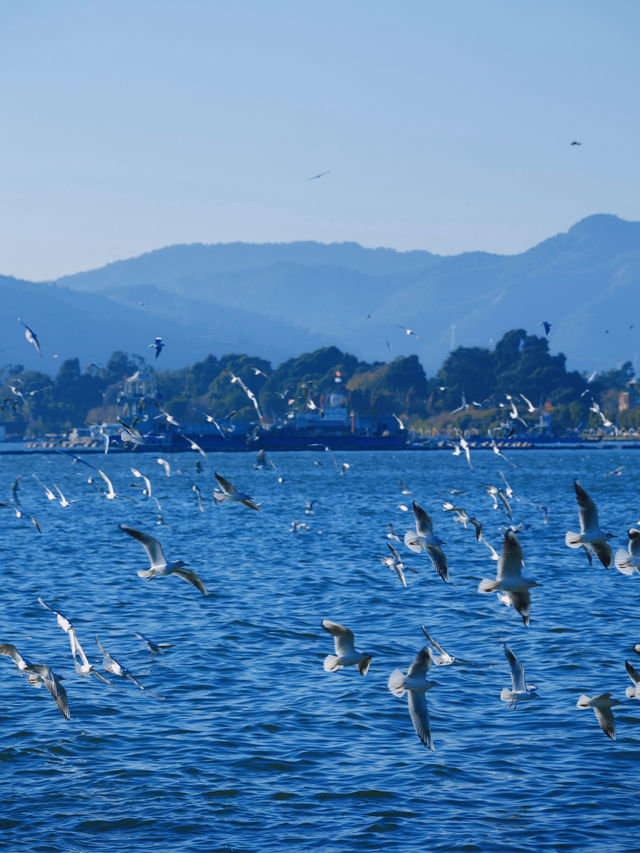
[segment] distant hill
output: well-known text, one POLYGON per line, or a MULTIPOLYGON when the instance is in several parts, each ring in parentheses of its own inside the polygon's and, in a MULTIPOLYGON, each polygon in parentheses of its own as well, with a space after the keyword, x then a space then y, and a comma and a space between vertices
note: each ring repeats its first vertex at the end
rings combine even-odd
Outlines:
POLYGON ((531 333, 541 333, 541 321, 551 322, 550 349, 566 353, 569 369, 609 368, 629 359, 637 364, 640 315, 640 224, 600 213, 518 255, 504 256, 478 252, 443 257, 423 251, 399 252, 389 249, 367 249, 353 243, 228 244, 171 246, 42 285, 0 278, 0 297, 12 290, 11 308, 0 321, 3 340, 10 343, 11 359, 28 365, 25 341, 19 357, 13 355, 16 340, 22 334, 14 316, 23 316, 40 334, 44 349, 71 349, 83 359, 100 361, 116 348, 143 354, 155 334, 165 338, 167 345, 162 357, 170 367, 191 362, 209 353, 246 352, 267 358, 275 365, 285 358, 331 343, 364 359, 387 361, 398 355, 417 354, 429 376, 438 369, 452 346, 489 346, 510 328, 525 328, 531 333), (419 337, 407 335, 399 326, 411 327, 419 337))

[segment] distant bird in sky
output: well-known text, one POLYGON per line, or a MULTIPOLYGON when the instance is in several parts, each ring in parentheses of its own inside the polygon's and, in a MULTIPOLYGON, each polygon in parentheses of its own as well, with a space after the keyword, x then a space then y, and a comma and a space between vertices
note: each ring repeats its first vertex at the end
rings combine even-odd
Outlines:
POLYGON ((173 561, 167 561, 161 543, 150 535, 120 523, 120 528, 138 541, 144 547, 150 562, 150 568, 146 570, 137 570, 138 576, 148 579, 153 579, 174 574, 196 587, 203 595, 207 595, 206 589, 203 583, 196 573, 182 568, 188 564, 181 560, 173 561))
POLYGON ((582 143, 580 141, 574 140, 569 144, 572 146, 581 146, 582 143))
POLYGON ((19 316, 18 320, 23 326, 25 330, 25 336, 26 340, 34 346, 40 357, 44 357, 43 356, 40 345, 36 334, 19 316))
POLYGON ((155 352, 155 358, 157 359, 165 346, 162 337, 156 337, 153 343, 148 345, 149 348, 154 348, 155 352))
POLYGON ((412 335, 416 337, 419 337, 416 332, 409 328, 398 324, 394 324, 399 328, 402 329, 405 333, 408 336, 412 335))
POLYGON ((541 321, 540 325, 542 325, 547 336, 549 335, 552 324, 546 321, 541 321))
POLYGON ((330 170, 327 170, 320 173, 311 176, 306 179, 309 181, 316 180, 321 178, 330 173, 330 170))
POLYGON ((353 632, 345 626, 327 619, 323 619, 321 624, 322 628, 332 635, 334 639, 335 655, 326 655, 323 665, 325 671, 335 671, 351 665, 356 665, 362 676, 367 675, 373 655, 359 652, 355 649, 353 632))

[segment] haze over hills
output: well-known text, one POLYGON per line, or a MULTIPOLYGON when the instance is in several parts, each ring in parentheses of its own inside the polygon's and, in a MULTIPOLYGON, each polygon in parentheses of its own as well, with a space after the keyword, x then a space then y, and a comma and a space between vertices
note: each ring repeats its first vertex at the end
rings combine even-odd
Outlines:
POLYGON ((21 316, 38 332, 45 351, 101 362, 116 348, 148 356, 147 344, 158 334, 168 343, 162 357, 167 366, 185 365, 211 353, 246 352, 277 362, 330 343, 367 360, 389 360, 400 354, 417 353, 430 376, 438 369, 451 346, 489 346, 508 329, 521 327, 542 335, 541 320, 551 321, 550 350, 565 352, 569 369, 609 368, 629 359, 637 364, 638 333, 633 324, 640 311, 640 224, 600 213, 518 255, 506 256, 475 252, 443 257, 424 251, 399 252, 389 249, 367 249, 353 243, 228 244, 172 246, 48 283, 37 284, 0 278, 0 294, 7 309, 0 320, 7 360, 51 371, 27 346, 16 347, 22 332, 14 317, 21 316), (398 326, 411 327, 420 337, 408 336, 398 326))

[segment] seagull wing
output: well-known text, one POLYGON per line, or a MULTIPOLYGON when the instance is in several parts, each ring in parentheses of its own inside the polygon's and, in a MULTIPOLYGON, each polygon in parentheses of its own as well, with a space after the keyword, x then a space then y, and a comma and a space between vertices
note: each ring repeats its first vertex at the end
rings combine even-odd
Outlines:
POLYGON ((516 656, 506 643, 504 645, 504 651, 511 670, 512 688, 514 692, 526 692, 526 680, 524 670, 516 656))
POLYGON ((412 505, 414 513, 416 525, 416 531, 421 535, 425 535, 432 534, 433 527, 431 517, 414 501, 412 505))
POLYGON ((424 625, 421 625, 422 630, 430 644, 435 648, 438 653, 444 657, 448 657, 448 655, 444 649, 433 639, 425 629, 424 625))
POLYGON ((578 504, 580 524, 582 533, 591 530, 599 530, 599 525, 597 509, 593 501, 579 483, 577 479, 574 479, 574 487, 578 504))
POLYGON ((420 692, 408 690, 408 706, 411 719, 415 730, 421 742, 431 750, 435 750, 432 739, 427 708, 426 697, 424 692, 420 692))
POLYGON ((60 680, 53 672, 49 666, 43 665, 32 664, 31 669, 40 675, 46 687, 54 699, 58 708, 66 719, 70 720, 70 715, 68 699, 66 692, 60 680))
POLYGON ((512 530, 506 531, 502 547, 502 552, 498 562, 497 576, 497 580, 501 580, 508 577, 514 578, 521 577, 521 569, 523 558, 521 547, 515 534, 512 530))
POLYGON ((411 664, 407 673, 407 678, 414 677, 424 679, 430 668, 432 660, 432 653, 430 647, 423 647, 418 653, 411 664))
POLYGON ((354 635, 351 630, 340 624, 324 618, 321 623, 323 628, 333 636, 336 654, 339 656, 355 652, 354 635))
POLYGON ((525 627, 529 627, 529 619, 531 604, 531 597, 528 589, 513 591, 509 591, 506 593, 512 604, 522 617, 525 627))
MULTIPOLYGON (((608 737, 614 740, 616 739, 615 728, 615 720, 611 708, 607 707, 600 707, 594 706, 593 709, 596 717, 601 728, 608 737)), ((610 694, 602 694, 605 696, 610 696, 610 694)), ((593 697, 597 699, 602 697, 593 697)))
POLYGON ((449 570, 445 554, 438 546, 432 545, 426 545, 425 549, 429 556, 434 567, 444 582, 449 582, 449 570))
POLYGON ((174 569, 172 573, 182 578, 197 588, 203 595, 207 595, 206 589, 203 583, 199 577, 195 572, 181 568, 179 569, 174 569))
POLYGON ((625 661, 625 666, 626 670, 635 686, 640 684, 640 673, 627 661, 625 661))
POLYGON ((20 670, 24 670, 27 669, 28 664, 22 657, 14 645, 7 643, 2 643, 0 646, 0 654, 5 654, 12 658, 20 670))
POLYGON ((216 472, 215 471, 215 476, 218 483, 224 492, 229 495, 237 494, 237 489, 231 482, 227 480, 216 472))
POLYGON ((148 534, 142 532, 122 524, 119 524, 120 528, 141 543, 145 549, 150 560, 151 566, 153 568, 166 565, 167 563, 161 543, 156 539, 148 534))
POLYGON ((612 568, 613 553, 610 545, 605 541, 601 541, 592 543, 591 544, 593 551, 605 568, 612 568))

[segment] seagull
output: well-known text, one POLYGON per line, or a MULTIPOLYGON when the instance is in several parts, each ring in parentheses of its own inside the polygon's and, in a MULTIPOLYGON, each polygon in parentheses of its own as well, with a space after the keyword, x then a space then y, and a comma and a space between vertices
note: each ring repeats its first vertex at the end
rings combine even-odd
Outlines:
POLYGON ((404 431, 406 428, 404 423, 401 418, 394 413, 392 413, 392 417, 394 418, 397 423, 400 430, 400 431, 404 431))
POLYGON ((502 504, 507 516, 511 521, 511 508, 509 503, 503 492, 495 486, 487 483, 483 483, 486 493, 493 499, 493 509, 498 511, 499 507, 498 499, 502 504))
POLYGON ((42 486, 45 491, 46 496, 48 500, 57 500, 56 496, 51 489, 47 486, 38 478, 36 474, 32 474, 32 477, 42 486))
MULTIPOLYGON (((105 482, 107 486, 107 492, 104 492, 105 498, 108 500, 113 500, 119 497, 114 489, 111 481, 105 473, 101 469, 97 469, 99 474, 105 482)), ((131 498, 127 497, 128 500, 134 500, 131 498)))
POLYGON ((629 539, 627 550, 621 549, 616 551, 614 563, 616 568, 625 575, 632 575, 634 570, 640 572, 640 529, 632 528, 627 531, 629 539))
POLYGON ((441 666, 450 665, 457 661, 462 663, 466 662, 458 659, 446 652, 443 647, 434 640, 425 629, 424 625, 421 625, 421 628, 428 641, 439 654, 439 658, 432 658, 432 662, 436 665, 441 666))
POLYGON ((137 417, 129 424, 120 418, 117 419, 123 428, 120 432, 120 439, 124 444, 131 443, 138 447, 144 443, 144 436, 134 427, 138 421, 137 417))
POLYGON ((615 699, 611 699, 611 692, 607 692, 590 698, 583 694, 578 698, 577 707, 581 709, 593 708, 596 717, 601 728, 608 737, 615 740, 615 721, 611 708, 625 703, 615 699))
POLYGON ((226 500, 234 502, 238 502, 249 508, 256 510, 260 510, 260 508, 248 494, 238 492, 234 485, 215 471, 215 478, 223 492, 214 491, 214 499, 219 502, 226 500))
POLYGON ((461 399, 461 405, 452 411, 451 414, 454 414, 460 411, 464 411, 469 408, 468 407, 468 403, 466 402, 466 398, 464 392, 462 392, 461 399))
POLYGON ((388 523, 387 527, 389 532, 386 535, 388 539, 394 541, 401 542, 401 540, 391 523, 388 523))
POLYGON ((604 532, 600 529, 597 509, 594 502, 576 479, 574 479, 574 487, 579 508, 580 534, 572 531, 567 531, 565 538, 566 545, 572 548, 584 547, 591 566, 593 553, 607 569, 612 567, 612 549, 606 540, 614 538, 614 534, 604 532))
POLYGON ((407 587, 404 572, 405 568, 418 574, 417 570, 405 567, 399 554, 392 544, 387 540, 387 545, 390 552, 391 556, 382 558, 381 562, 397 575, 403 587, 407 587))
POLYGON ((416 337, 419 337, 416 332, 412 330, 409 328, 402 326, 404 325, 395 324, 396 326, 404 331, 407 336, 411 336, 412 335, 416 337))
POLYGON ((193 440, 189 438, 185 435, 181 433, 179 435, 186 440, 189 445, 191 450, 198 452, 204 457, 207 458, 207 455, 203 449, 193 440))
POLYGON ((305 514, 309 515, 314 514, 314 510, 313 508, 314 504, 318 501, 315 499, 310 499, 312 500, 306 502, 305 505, 305 511, 304 509, 305 514))
POLYGON ((527 406, 528 410, 530 414, 536 413, 537 409, 526 396, 521 393, 520 392, 520 396, 523 400, 527 406))
POLYGON ((511 670, 512 688, 503 688, 500 695, 500 700, 511 703, 509 707, 516 711, 518 701, 525 701, 535 697, 539 697, 539 695, 535 690, 535 685, 527 685, 525 675, 524 669, 516 656, 506 643, 503 643, 504 651, 511 670))
POLYGON ((38 354, 43 357, 40 345, 36 334, 21 318, 17 318, 18 322, 22 324, 25 330, 25 336, 26 340, 34 346, 38 354))
POLYGON ((151 640, 143 634, 136 632, 135 636, 140 639, 143 640, 152 654, 159 654, 165 649, 173 648, 174 644, 162 642, 160 643, 156 643, 151 640))
POLYGON ((73 502, 78 502, 78 499, 68 500, 61 491, 57 485, 54 482, 53 485, 60 497, 59 503, 63 507, 69 507, 73 502))
POLYGON ((518 540, 514 532, 510 528, 505 533, 501 555, 498 560, 497 575, 495 580, 483 578, 479 584, 478 591, 482 593, 486 593, 502 591, 504 595, 499 598, 504 603, 513 605, 522 617, 525 627, 528 627, 531 602, 529 588, 541 585, 533 580, 522 577, 521 568, 523 561, 522 551, 518 540))
POLYGON ((173 561, 167 561, 162 546, 159 541, 150 535, 120 523, 119 527, 142 544, 146 551, 151 564, 149 569, 137 571, 138 576, 148 579, 153 579, 174 574, 182 578, 194 586, 205 596, 207 595, 206 588, 196 573, 182 568, 188 564, 181 560, 173 561))
POLYGON ((156 337, 153 343, 149 344, 147 347, 155 349, 155 359, 157 359, 162 351, 165 345, 161 337, 156 337))
POLYGON ((171 470, 170 465, 168 461, 162 458, 157 458, 156 460, 158 464, 162 465, 163 468, 167 477, 171 477, 171 470))
POLYGON ((39 596, 38 601, 41 605, 55 614, 57 618, 57 624, 66 632, 69 637, 71 652, 74 659, 74 665, 77 673, 87 677, 93 674, 105 683, 110 684, 108 680, 102 676, 88 660, 78 640, 74 626, 72 622, 60 612, 49 605, 39 596), (81 657, 78 664, 77 656, 81 657))
POLYGON ((580 141, 574 140, 570 143, 570 146, 581 146, 582 144, 580 141))
POLYGON ((141 478, 145 484, 145 488, 143 492, 147 497, 151 497, 151 484, 149 478, 142 474, 137 468, 131 467, 130 469, 135 478, 141 478))
POLYGON ((412 504, 416 523, 416 533, 409 531, 405 532, 404 541, 405 545, 418 554, 423 550, 428 554, 434 567, 445 582, 449 582, 449 572, 446 558, 440 547, 444 542, 433 534, 431 517, 414 501, 412 504))
POLYGON ((139 689, 144 691, 155 698, 162 699, 164 698, 147 690, 131 673, 127 668, 123 666, 104 649, 96 634, 94 639, 103 655, 103 667, 106 672, 110 672, 117 676, 124 678, 129 678, 139 689))
POLYGON ((396 478, 396 481, 401 490, 401 493, 405 495, 411 495, 413 494, 410 489, 409 490, 400 478, 396 478))
POLYGON ((544 329, 546 336, 549 336, 550 330, 552 326, 553 325, 546 321, 541 321, 540 325, 542 325, 544 329))
POLYGON ((361 675, 365 676, 369 669, 372 658, 371 654, 358 652, 354 645, 354 636, 351 630, 340 624, 324 618, 321 623, 322 628, 332 635, 334 639, 335 655, 326 655, 323 665, 325 671, 335 671, 350 665, 356 665, 361 675))
POLYGON ((437 681, 427 681, 426 676, 432 660, 432 655, 430 647, 425 647, 418 652, 406 675, 399 669, 394 670, 388 678, 388 688, 396 696, 400 698, 407 692, 409 712, 415 730, 422 743, 435 752, 432 739, 425 695, 426 691, 437 685, 437 681))
POLYGON ((628 686, 626 689, 626 695, 630 698, 640 699, 640 674, 629 662, 625 660, 625 668, 634 686, 628 686))
POLYGON ((67 694, 59 678, 48 665, 35 664, 22 657, 14 645, 3 642, 0 646, 0 654, 8 655, 16 664, 19 670, 26 673, 27 680, 30 685, 37 688, 45 686, 53 697, 58 708, 66 719, 70 720, 70 714, 67 694))
POLYGON ((308 181, 317 180, 321 178, 330 173, 330 170, 327 170, 320 173, 311 176, 307 178, 308 181))
POLYGON ((154 405, 160 410, 160 414, 155 416, 154 419, 164 417, 167 423, 173 426, 179 427, 180 425, 178 421, 168 412, 154 399, 154 405))
MULTIPOLYGON (((223 372, 227 373, 230 377, 232 383, 238 383, 252 403, 255 409, 260 421, 264 420, 256 396, 248 387, 239 376, 235 375, 232 371, 227 368, 224 368, 223 372)), ((231 417, 227 414, 227 418, 231 417)))

